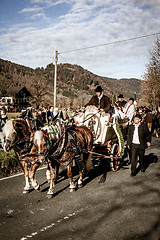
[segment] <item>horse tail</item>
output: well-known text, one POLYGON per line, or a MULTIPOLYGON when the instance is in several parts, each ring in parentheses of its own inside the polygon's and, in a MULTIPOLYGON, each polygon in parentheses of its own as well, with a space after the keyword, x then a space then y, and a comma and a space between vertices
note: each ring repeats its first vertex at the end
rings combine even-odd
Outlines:
POLYGON ((83 145, 83 147, 88 151, 89 151, 88 153, 84 153, 84 161, 86 168, 87 172, 88 171, 92 168, 93 164, 92 166, 92 153, 91 153, 93 149, 93 135, 92 133, 87 127, 83 126, 78 126, 80 127, 76 127, 75 130, 79 132, 83 140, 84 147, 83 145))
POLYGON ((89 153, 88 158, 86 162, 86 170, 89 172, 93 166, 92 161, 92 153, 89 153))

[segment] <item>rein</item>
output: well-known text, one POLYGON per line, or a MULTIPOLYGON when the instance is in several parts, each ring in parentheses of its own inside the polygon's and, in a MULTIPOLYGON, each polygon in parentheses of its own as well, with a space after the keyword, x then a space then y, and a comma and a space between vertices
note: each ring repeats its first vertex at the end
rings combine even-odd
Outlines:
POLYGON ((48 154, 52 153, 51 152, 56 146, 56 145, 60 144, 59 143, 62 139, 65 134, 65 131, 61 136, 54 144, 50 146, 50 148, 46 150, 46 152, 44 156, 45 157, 52 156, 48 154))
POLYGON ((98 112, 92 115, 88 118, 86 119, 82 122, 80 122, 80 124, 86 122, 87 121, 96 115, 101 111, 99 110, 98 112))
POLYGON ((18 145, 22 144, 23 143, 32 143, 32 141, 30 141, 31 132, 30 132, 20 140, 15 141, 12 143, 10 148, 13 148, 14 150, 20 152, 18 151, 22 150, 18 145), (29 135, 29 139, 30 140, 26 141, 28 137, 29 135))
MULTIPOLYGON (((48 150, 49 145, 49 141, 48 137, 44 136, 43 138, 46 138, 47 140, 48 145, 46 150, 47 151, 43 152, 38 151, 37 146, 32 142, 33 143, 32 146, 32 147, 35 146, 37 151, 34 153, 30 153, 20 154, 21 161, 25 161, 27 160, 22 160, 26 157, 33 157, 44 156, 43 159, 40 160, 41 164, 45 159, 47 157, 45 156, 48 150)), ((39 160, 38 158, 34 163, 35 165, 39 160)))

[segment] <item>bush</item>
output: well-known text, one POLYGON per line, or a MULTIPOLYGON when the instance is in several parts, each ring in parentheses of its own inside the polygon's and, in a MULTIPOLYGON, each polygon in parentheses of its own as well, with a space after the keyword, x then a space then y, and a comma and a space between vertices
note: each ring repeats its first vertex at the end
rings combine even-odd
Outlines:
POLYGON ((0 178, 9 176, 14 173, 21 172, 22 170, 21 166, 18 160, 15 155, 14 150, 11 150, 11 151, 7 153, 2 150, 0 150, 0 178))

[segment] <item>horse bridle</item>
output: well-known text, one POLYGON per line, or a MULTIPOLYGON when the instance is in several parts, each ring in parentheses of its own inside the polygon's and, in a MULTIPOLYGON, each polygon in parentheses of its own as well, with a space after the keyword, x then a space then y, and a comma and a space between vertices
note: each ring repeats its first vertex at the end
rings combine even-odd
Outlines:
MULTIPOLYGON (((40 152, 37 147, 35 143, 33 141, 32 147, 35 146, 37 151, 34 153, 29 153, 21 154, 20 157, 20 161, 25 161, 27 160, 22 160, 26 157, 34 157, 38 156, 36 157, 40 156, 44 156, 42 160, 41 158, 41 162, 43 162, 43 159, 44 161, 46 157, 46 153, 47 153, 50 146, 49 145, 49 140, 47 136, 43 136, 43 138, 47 139, 47 147, 45 152, 40 152)), ((39 159, 36 160, 34 164, 36 164, 39 160, 39 159)))
POLYGON ((13 142, 8 139, 5 139, 7 140, 5 141, 10 143, 10 149, 12 149, 12 148, 17 151, 19 151, 17 152, 21 151, 21 147, 18 145, 25 143, 23 144, 32 143, 32 139, 30 138, 31 134, 31 132, 27 132, 29 133, 21 139, 17 140, 16 141, 16 137, 15 140, 13 142))

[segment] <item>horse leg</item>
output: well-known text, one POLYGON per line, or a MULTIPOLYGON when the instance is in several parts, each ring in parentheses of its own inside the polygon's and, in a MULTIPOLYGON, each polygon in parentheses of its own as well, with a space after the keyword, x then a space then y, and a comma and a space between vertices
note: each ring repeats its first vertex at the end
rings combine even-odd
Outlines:
POLYGON ((56 169, 55 171, 56 165, 50 162, 49 161, 48 167, 49 165, 50 173, 50 185, 49 189, 47 193, 47 198, 49 199, 53 197, 55 183, 56 173, 56 169))
POLYGON ((40 191, 40 186, 35 178, 35 173, 38 168, 39 168, 40 164, 41 163, 35 163, 32 167, 29 173, 29 177, 32 185, 33 187, 36 191, 40 191))
POLYGON ((25 161, 21 162, 20 162, 24 172, 25 180, 25 186, 23 192, 23 194, 29 193, 30 189, 30 185, 29 172, 27 166, 27 162, 23 162, 25 161))
POLYGON ((59 170, 60 164, 57 164, 55 167, 55 182, 59 181, 58 180, 59 174, 59 170))
POLYGON ((51 180, 50 173, 50 169, 49 164, 48 164, 46 172, 46 175, 48 183, 50 183, 50 178, 51 180))
MULTIPOLYGON (((92 167, 92 153, 86 154, 84 152, 83 156, 81 153, 81 158, 85 164, 86 171, 89 172, 92 167)), ((82 188, 83 184, 83 173, 81 170, 79 173, 78 186, 78 188, 82 188)))
MULTIPOLYGON (((59 176, 59 169, 60 165, 57 164, 55 167, 55 181, 57 181, 59 176)), ((50 178, 51 180, 50 173, 50 169, 49 164, 48 164, 46 172, 46 175, 48 183, 50 183, 50 178)))
POLYGON ((67 174, 70 181, 70 187, 69 185, 70 191, 71 192, 75 191, 75 185, 73 181, 72 167, 72 163, 70 163, 67 167, 67 174))
POLYGON ((82 188, 83 184, 83 176, 82 172, 79 172, 78 186, 78 188, 82 188))
POLYGON ((24 173, 25 181, 25 186, 23 192, 23 194, 29 193, 30 189, 30 184, 29 175, 28 166, 27 162, 21 160, 20 154, 19 153, 15 151, 15 153, 19 161, 24 173))

